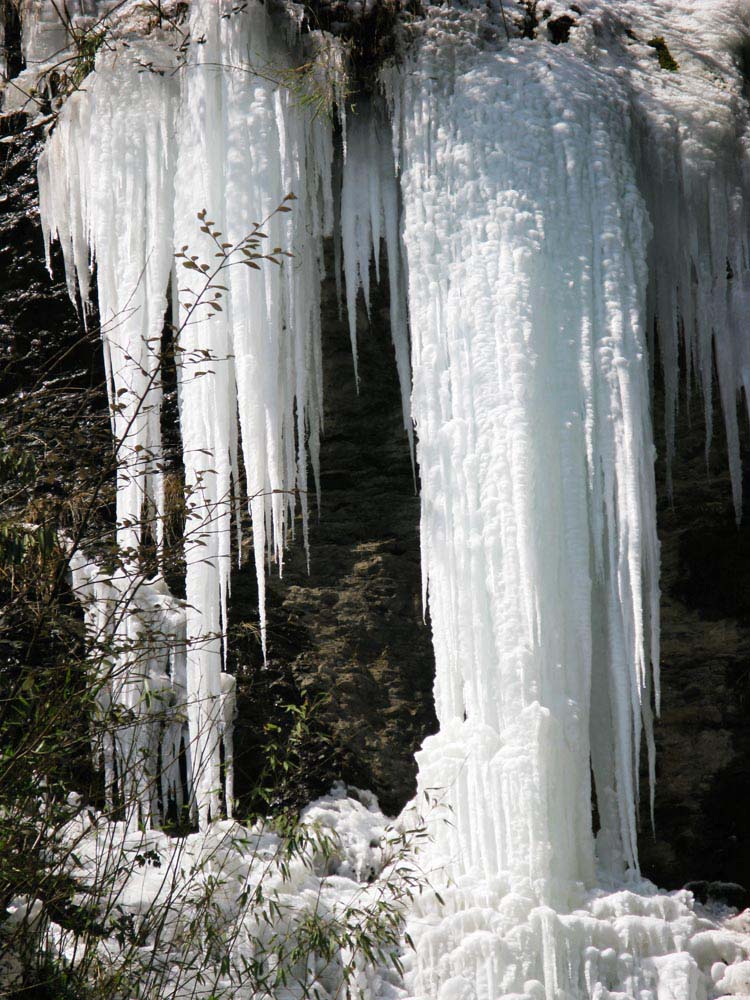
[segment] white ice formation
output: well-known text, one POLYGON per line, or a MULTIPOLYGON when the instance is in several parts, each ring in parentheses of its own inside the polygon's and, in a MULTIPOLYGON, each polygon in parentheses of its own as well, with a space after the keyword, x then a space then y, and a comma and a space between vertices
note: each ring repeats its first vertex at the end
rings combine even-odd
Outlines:
MULTIPOLYGON (((107 806, 123 806, 128 827, 159 825, 163 804, 173 803, 178 811, 193 788, 191 762, 193 749, 188 722, 186 602, 173 596, 161 576, 147 580, 125 569, 107 570, 84 556, 80 549, 72 549, 70 557, 71 586, 84 608, 88 648, 100 668, 95 698, 100 725, 96 727, 94 753, 103 770, 107 806), (179 768, 182 755, 187 763, 186 783, 179 768)), ((220 672, 216 735, 226 763, 226 806, 231 818, 233 799, 233 731, 236 712, 236 681, 229 673, 220 672)))
POLYGON ((587 6, 567 46, 524 41, 505 46, 477 37, 475 18, 453 14, 428 22, 412 61, 389 81, 400 156, 412 343, 413 411, 422 488, 422 551, 436 653, 436 706, 441 730, 418 753, 420 791, 437 800, 448 821, 434 825, 436 859, 458 881, 441 916, 435 908, 417 924, 416 992, 420 997, 571 996, 704 996, 710 988, 705 962, 683 946, 690 933, 651 934, 674 901, 623 898, 600 925, 596 902, 575 897, 596 879, 633 878, 637 869, 636 814, 639 748, 645 735, 653 775, 652 710, 658 707, 658 564, 648 360, 649 333, 656 324, 665 373, 668 448, 677 400, 680 345, 704 392, 708 412, 715 351, 739 509, 737 415, 749 316, 747 111, 733 59, 745 27, 739 5, 724 5, 723 20, 693 8, 672 16, 671 28, 686 33, 667 36, 681 71, 660 70, 648 42, 671 22, 639 15, 639 5, 587 6), (638 927, 638 944, 613 924, 611 916, 638 927), (600 830, 592 837, 590 774, 594 787, 600 830), (718 54, 710 69, 701 64, 706 49, 718 54), (523 932, 536 941, 518 948, 523 932))
POLYGON ((68 101, 38 167, 46 241, 57 236, 63 248, 71 295, 87 299, 94 264, 120 473, 118 488, 118 538, 125 551, 137 548, 144 524, 159 526, 163 506, 160 470, 160 342, 171 272, 180 416, 186 486, 187 693, 195 799, 202 823, 219 815, 221 798, 220 683, 232 547, 231 520, 242 487, 249 499, 261 611, 261 631, 265 645, 264 588, 266 558, 280 564, 299 498, 305 537, 307 532, 309 456, 316 483, 322 414, 319 292, 323 271, 322 238, 333 229, 332 120, 301 104, 293 91, 274 82, 293 72, 290 54, 260 4, 227 16, 219 3, 194 3, 189 30, 197 41, 175 84, 174 55, 133 41, 128 50, 101 54, 91 84, 68 101), (261 222, 265 249, 289 248, 295 258, 287 265, 243 266, 241 251, 212 281, 218 244, 236 246, 261 222), (174 266, 174 246, 208 263, 209 271, 174 266), (276 210, 289 194, 295 195, 294 210, 276 210))
POLYGON ((144 513, 160 511, 158 384, 150 350, 163 315, 170 256, 176 249, 212 262, 215 238, 233 246, 293 190, 294 211, 268 221, 269 245, 293 249, 292 264, 226 270, 215 308, 191 311, 205 279, 194 269, 173 271, 181 424, 189 506, 187 533, 186 689, 196 802, 202 825, 221 810, 221 664, 232 551, 232 504, 241 485, 249 497, 260 602, 267 560, 280 564, 299 496, 305 526, 308 458, 316 479, 321 416, 320 282, 323 276, 323 238, 338 228, 356 375, 356 296, 369 297, 371 258, 378 279, 381 242, 387 255, 392 331, 401 385, 409 389, 407 306, 411 336, 411 406, 421 483, 423 572, 436 650, 435 700, 441 729, 418 754, 420 796, 434 801, 432 859, 446 904, 427 896, 409 921, 416 948, 408 989, 421 1000, 705 999, 741 980, 730 964, 747 957, 747 946, 720 935, 709 942, 687 896, 662 896, 638 879, 636 811, 641 743, 645 741, 653 777, 652 715, 659 705, 658 569, 649 355, 661 354, 669 458, 681 376, 695 378, 703 394, 710 442, 714 365, 722 401, 736 509, 741 506, 737 404, 750 388, 750 293, 748 113, 738 59, 750 27, 740 0, 708 4, 583 0, 571 10, 556 1, 544 6, 574 21, 567 44, 552 45, 542 19, 535 38, 508 38, 496 3, 429 8, 403 61, 383 74, 383 93, 342 118, 342 191, 333 190, 334 135, 330 118, 307 111, 279 81, 295 64, 294 47, 258 2, 239 10, 204 0, 192 4, 188 58, 175 75, 143 72, 143 64, 161 65, 144 43, 98 57, 93 83, 67 102, 39 167, 46 237, 58 236, 84 298, 95 259, 117 434, 118 400, 148 399, 123 429, 118 517, 122 545, 137 544, 144 513), (210 219, 201 233, 195 211, 206 208, 210 219), (599 830, 592 828, 592 774, 599 830), (173 141, 153 142, 154 124, 173 141), (666 51, 678 69, 659 65, 666 51))
MULTIPOLYGON (((71 802, 72 818, 58 836, 70 859, 70 875, 84 886, 106 886, 106 893, 82 891, 77 903, 89 907, 107 931, 99 940, 98 954, 107 976, 127 971, 121 982, 136 984, 143 995, 181 1000, 311 1000, 341 1000, 346 983, 352 1000, 465 1000, 476 996, 502 1000, 704 1000, 748 995, 750 914, 735 916, 694 906, 690 892, 659 894, 647 882, 582 894, 572 911, 560 914, 514 892, 501 877, 481 889, 461 879, 438 897, 428 886, 412 900, 408 926, 417 950, 405 953, 406 983, 384 957, 373 962, 361 950, 342 948, 329 957, 313 950, 294 960, 291 953, 307 927, 362 927, 390 897, 414 848, 402 819, 393 825, 379 810, 373 796, 338 786, 305 809, 301 818, 310 836, 290 858, 273 826, 260 823, 250 829, 224 819, 182 839, 154 830, 138 831, 71 802), (253 961, 285 954, 286 988, 254 989, 253 961), (477 989, 455 970, 458 961, 476 973, 477 989), (581 988, 554 986, 575 976, 581 988), (315 847, 330 837, 330 848, 324 853, 315 847), (138 946, 127 946, 128 927, 138 946), (448 965, 454 973, 443 980, 448 965)), ((38 900, 13 899, 0 935, 25 920, 47 950, 74 966, 84 955, 75 930, 49 919, 38 900)))

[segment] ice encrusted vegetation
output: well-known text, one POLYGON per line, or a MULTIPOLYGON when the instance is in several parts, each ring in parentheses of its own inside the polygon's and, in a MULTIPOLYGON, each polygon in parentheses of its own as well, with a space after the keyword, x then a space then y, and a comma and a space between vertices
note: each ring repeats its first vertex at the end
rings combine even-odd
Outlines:
MULTIPOLYGON (((305 542, 309 491, 317 489, 322 413, 320 299, 326 237, 339 248, 357 378, 356 300, 379 279, 381 241, 386 249, 393 339, 409 434, 413 424, 421 487, 423 576, 436 653, 435 699, 440 728, 420 750, 418 802, 429 800, 428 888, 404 906, 404 979, 378 973, 377 961, 344 988, 363 998, 398 996, 430 1000, 697 1000, 750 993, 750 939, 742 919, 718 921, 696 910, 689 892, 662 894, 638 875, 636 812, 641 744, 645 742, 653 782, 653 716, 659 705, 659 567, 649 364, 662 363, 670 456, 680 379, 695 379, 702 390, 710 445, 713 373, 721 395, 736 510, 741 508, 738 402, 750 398, 750 199, 748 109, 738 62, 750 19, 740 0, 704 4, 583 0, 573 9, 551 1, 548 21, 569 17, 569 40, 555 45, 543 20, 519 38, 511 11, 490 3, 428 7, 368 101, 346 107, 344 50, 331 42, 317 82, 338 104, 341 150, 333 120, 285 84, 311 40, 283 30, 262 4, 193 0, 189 47, 179 55, 157 34, 102 48, 85 88, 67 99, 38 166, 45 238, 62 244, 71 295, 88 299, 94 268, 119 460, 118 539, 123 552, 135 552, 150 521, 158 544, 162 511, 159 344, 171 279, 187 506, 187 603, 178 607, 157 581, 136 589, 117 628, 174 637, 173 653, 128 663, 127 646, 108 696, 134 711, 155 688, 174 710, 171 723, 154 735, 146 723, 129 731, 145 776, 170 769, 160 797, 132 795, 128 823, 100 827, 169 858, 177 848, 148 827, 178 788, 180 746, 190 749, 189 797, 201 829, 188 848, 231 835, 231 766, 222 766, 222 743, 232 731, 231 679, 222 672, 235 504, 241 482, 248 496, 261 607, 268 562, 279 566, 299 512, 305 542), (295 253, 262 269, 242 243, 261 219, 264 246, 295 253), (246 258, 212 280, 217 247, 246 258)), ((363 874, 355 867, 346 886, 320 871, 281 882, 294 901, 316 891, 337 904, 363 874)), ((85 560, 73 570, 92 622, 113 597, 85 560)), ((211 987, 235 996, 249 913, 211 987)), ((126 774, 134 746, 103 748, 110 773, 126 774)), ((123 893, 155 893, 147 871, 123 893)), ((237 921, 229 888, 216 919, 237 921)), ((323 976, 315 981, 328 997, 345 995, 323 976)), ((354 851, 367 854, 372 831, 362 829, 354 851)), ((241 859, 237 886, 251 880, 252 865, 241 859)), ((83 837, 90 858, 99 832, 83 837)))

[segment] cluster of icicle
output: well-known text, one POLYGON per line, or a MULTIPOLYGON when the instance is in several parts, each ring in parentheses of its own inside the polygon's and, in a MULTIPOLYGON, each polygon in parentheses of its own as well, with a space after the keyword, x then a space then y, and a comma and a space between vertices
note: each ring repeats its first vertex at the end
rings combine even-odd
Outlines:
MULTIPOLYGON (((295 89, 275 82, 294 78, 291 50, 260 3, 241 8, 208 0, 191 6, 190 33, 194 43, 178 73, 169 47, 139 40, 100 56, 85 89, 68 100, 39 163, 40 203, 48 256, 52 238, 62 245, 71 299, 89 303, 94 268, 118 466, 117 500, 118 543, 137 573, 137 552, 146 531, 161 546, 164 509, 161 434, 161 339, 171 279, 187 509, 185 534, 187 698, 195 796, 201 824, 221 813, 222 769, 216 729, 232 552, 240 553, 241 539, 233 540, 241 484, 249 500, 264 649, 266 641, 264 607, 266 560, 281 564, 299 500, 305 545, 308 520, 308 460, 317 488, 322 411, 320 288, 324 274, 323 239, 334 230, 333 119, 301 104, 295 89), (237 244, 262 220, 268 249, 281 246, 295 255, 282 269, 269 264, 262 275, 233 261, 209 287, 200 270, 175 267, 175 247, 213 264, 217 245, 197 214, 205 210, 224 244, 237 244), (275 213, 289 193, 295 196, 293 212, 275 213), (226 293, 220 308, 207 308, 219 288, 226 293)), ((356 371, 356 297, 361 286, 369 298, 369 259, 383 235, 393 262, 398 261, 398 188, 385 124, 361 115, 350 120, 349 143, 358 156, 345 159, 341 199, 346 287, 356 371), (359 169, 369 162, 381 165, 363 185, 359 169)), ((412 429, 408 409, 409 363, 402 275, 395 264, 389 268, 393 336, 403 390, 405 427, 412 429)))
MULTIPOLYGON (((668 451, 671 447, 681 359, 703 389, 707 419, 715 354, 739 511, 738 393, 750 380, 745 318, 750 299, 746 120, 733 52, 743 29, 741 5, 729 0, 702 14, 689 3, 655 4, 585 2, 568 45, 505 37, 502 19, 482 3, 471 10, 430 9, 407 61, 384 76, 391 122, 376 99, 345 120, 342 189, 332 187, 333 123, 300 107, 288 90, 246 69, 293 66, 289 47, 258 2, 239 10, 203 0, 192 5, 189 61, 176 75, 139 72, 139 62, 155 62, 144 42, 125 53, 100 55, 91 85, 67 102, 39 168, 47 241, 57 234, 84 298, 94 261, 119 455, 118 525, 124 551, 138 546, 142 524, 161 517, 158 365, 154 357, 171 272, 173 289, 198 295, 201 276, 172 266, 175 248, 211 260, 211 238, 195 220, 202 207, 230 244, 294 191, 295 211, 268 220, 269 245, 293 249, 294 262, 279 269, 230 269, 222 311, 194 322, 177 293, 179 403, 189 507, 187 528, 186 690, 195 795, 202 824, 221 809, 221 756, 216 732, 232 540, 232 501, 244 476, 253 524, 253 547, 262 606, 266 561, 280 563, 299 497, 306 538, 308 458, 316 479, 322 418, 319 296, 325 235, 340 243, 356 371, 356 302, 386 241, 392 326, 402 388, 408 387, 406 300, 411 325, 412 408, 421 481, 423 571, 436 651, 436 704, 440 728, 418 755, 420 793, 437 802, 431 857, 442 876, 456 880, 447 905, 414 911, 412 992, 429 1000, 496 1000, 496 996, 702 998, 715 994, 705 956, 686 947, 698 924, 683 931, 662 897, 639 908, 636 814, 640 745, 645 736, 653 773, 652 711, 658 708, 658 547, 648 357, 655 326, 665 374, 668 451), (601 880, 631 880, 638 892, 611 913, 582 892, 601 880), (648 39, 665 34, 681 72, 662 71, 648 39), (592 772, 600 829, 592 831, 592 772)), ((744 949, 722 938, 716 963, 734 962, 744 949)))
MULTIPOLYGON (((101 674, 95 686, 96 721, 93 752, 104 773, 106 803, 109 809, 117 807, 125 814, 128 828, 157 825, 168 802, 178 811, 192 798, 191 743, 187 724, 186 617, 185 602, 172 595, 161 576, 146 580, 122 568, 111 572, 85 556, 79 548, 71 547, 69 562, 72 589, 84 608, 87 644, 101 674), (180 762, 184 757, 187 767, 183 778, 180 762)), ((227 808, 231 817, 232 797, 233 730, 236 713, 235 678, 222 671, 213 737, 220 742, 227 768, 227 808)))

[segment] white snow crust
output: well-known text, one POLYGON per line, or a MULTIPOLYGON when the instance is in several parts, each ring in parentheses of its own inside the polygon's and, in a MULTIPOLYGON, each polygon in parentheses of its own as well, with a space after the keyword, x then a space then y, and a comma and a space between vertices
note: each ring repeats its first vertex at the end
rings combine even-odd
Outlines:
MULTIPOLYGON (((343 925, 368 919, 398 880, 401 861, 396 830, 380 811, 374 796, 354 790, 355 799, 340 782, 329 794, 307 806, 300 819, 310 835, 303 848, 287 854, 284 838, 265 822, 248 827, 229 820, 217 820, 201 832, 180 839, 155 830, 137 831, 86 808, 77 813, 60 833, 60 850, 69 852, 68 873, 82 885, 107 885, 106 898, 81 892, 75 901, 78 906, 92 906, 107 934, 102 934, 96 951, 108 974, 127 967, 126 981, 143 996, 188 1000, 256 1000, 246 964, 261 959, 272 968, 277 956, 292 951, 299 926, 312 917, 321 923, 343 925), (325 857, 319 851, 320 837, 332 838, 325 857)), ((278 987, 273 1000, 304 1000, 315 989, 320 1000, 336 1000, 345 988, 343 969, 353 963, 345 948, 328 961, 313 953, 289 965, 287 983, 278 987)), ((360 957, 346 983, 353 999, 399 1000, 405 994, 393 969, 360 957)), ((42 929, 47 947, 72 965, 82 959, 75 932, 48 921, 42 929)), ((41 909, 38 902, 18 898, 11 903, 10 924, 15 926, 24 918, 31 924, 41 909)))

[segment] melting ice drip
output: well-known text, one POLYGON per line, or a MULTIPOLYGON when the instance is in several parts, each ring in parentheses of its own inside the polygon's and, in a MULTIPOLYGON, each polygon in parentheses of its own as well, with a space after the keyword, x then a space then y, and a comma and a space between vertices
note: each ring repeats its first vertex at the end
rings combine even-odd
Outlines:
MULTIPOLYGON (((435 867, 453 879, 444 906, 420 904, 409 927, 418 947, 410 979, 413 995, 448 1000, 630 996, 700 1000, 710 993, 710 964, 741 959, 747 948, 730 935, 710 937, 684 896, 670 900, 637 882, 638 892, 585 894, 596 881, 635 879, 639 749, 644 734, 651 749, 651 712, 658 704, 658 567, 647 341, 656 316, 664 368, 670 449, 683 337, 686 366, 697 371, 709 414, 714 350, 739 502, 736 400, 750 373, 744 318, 749 302, 746 116, 731 51, 744 29, 739 5, 728 2, 709 15, 672 3, 670 15, 681 74, 661 72, 644 40, 667 31, 657 11, 591 1, 567 47, 492 36, 492 17, 431 10, 409 61, 386 77, 401 193, 405 269, 400 262, 397 175, 383 139, 387 125, 374 106, 347 120, 339 224, 354 349, 356 294, 368 294, 370 253, 386 238, 393 330, 402 385, 407 385, 405 283, 412 331, 413 415, 422 487, 422 547, 437 663, 435 694, 441 731, 419 753, 419 787, 450 810, 451 822, 433 822, 435 867), (601 827, 594 838, 591 815, 591 772, 601 827), (710 72, 695 53, 712 51, 710 72)), ((171 82, 101 56, 92 86, 69 101, 39 169, 46 231, 60 236, 68 266, 86 292, 90 251, 96 260, 113 399, 142 396, 153 329, 160 329, 171 249, 187 244, 206 255, 193 219, 202 206, 231 241, 293 189, 299 200, 292 219, 272 221, 271 243, 294 248, 296 265, 255 280, 244 268, 231 275, 224 314, 183 330, 184 350, 212 349, 211 369, 200 378, 180 364, 180 412, 188 489, 195 498, 187 529, 203 543, 188 563, 186 686, 196 799, 202 823, 220 810, 219 695, 231 547, 231 500, 239 481, 240 436, 261 602, 267 554, 279 561, 295 508, 289 491, 306 490, 308 454, 316 477, 321 413, 319 287, 323 272, 322 238, 334 229, 331 122, 303 113, 285 91, 254 75, 225 71, 246 63, 286 66, 290 57, 259 4, 224 19, 221 4, 194 3, 190 27, 196 44, 176 94, 171 82), (155 119, 174 141, 150 144, 155 119), (108 320, 127 316, 111 335, 108 320)), ((121 531, 140 523, 144 503, 159 511, 158 465, 117 499, 121 531)), ((159 454, 157 428, 132 420, 121 444, 123 485, 139 433, 148 456, 159 454)))

